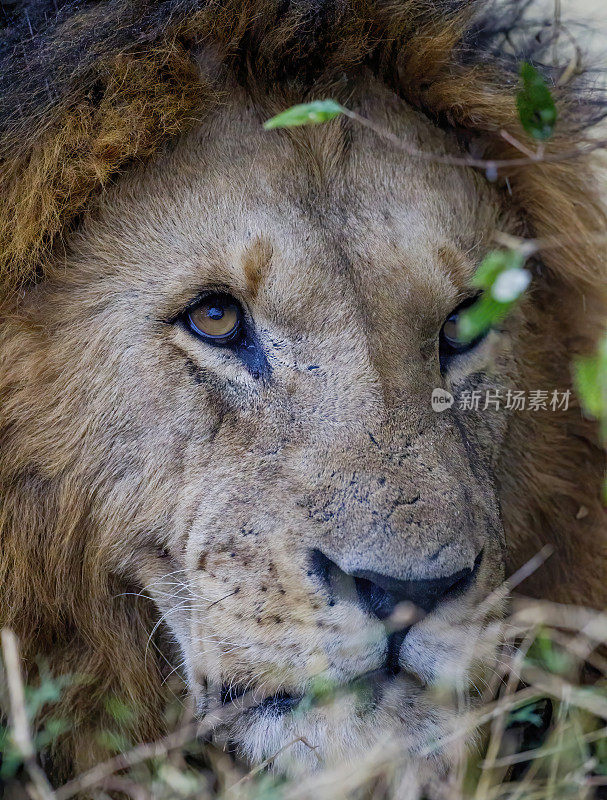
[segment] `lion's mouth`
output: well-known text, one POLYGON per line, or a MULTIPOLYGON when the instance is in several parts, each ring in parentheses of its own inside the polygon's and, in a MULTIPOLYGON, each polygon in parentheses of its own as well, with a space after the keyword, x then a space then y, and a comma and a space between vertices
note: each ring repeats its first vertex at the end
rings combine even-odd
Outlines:
MULTIPOLYGON (((404 680, 420 689, 425 687, 419 676, 401 668, 399 664, 399 652, 407 630, 402 630, 389 635, 385 664, 382 667, 362 673, 347 681, 341 683, 337 682, 319 699, 315 699, 314 695, 309 695, 281 690, 249 705, 246 711, 265 713, 275 716, 281 716, 294 711, 306 698, 312 706, 327 701, 327 694, 336 696, 347 693, 363 691, 370 693, 374 703, 378 702, 385 687, 399 679, 404 680)), ((221 704, 225 705, 243 698, 247 695, 255 695, 248 685, 224 684, 221 689, 221 704)))
MULTIPOLYGON (((287 713, 297 707, 303 698, 303 695, 290 694, 284 691, 281 691, 274 694, 267 696, 260 701, 249 706, 247 710, 252 711, 256 710, 269 712, 277 716, 287 713)), ((224 684, 221 690, 221 704, 224 705, 234 702, 244 697, 251 691, 247 686, 242 685, 232 685, 228 686, 224 684)))

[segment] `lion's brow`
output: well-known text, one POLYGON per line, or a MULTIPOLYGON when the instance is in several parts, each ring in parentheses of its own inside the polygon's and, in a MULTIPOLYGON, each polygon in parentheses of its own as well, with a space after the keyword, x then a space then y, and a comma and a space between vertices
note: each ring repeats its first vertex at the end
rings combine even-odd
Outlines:
POLYGON ((251 298, 254 299, 258 292, 272 258, 273 248, 269 239, 259 234, 246 249, 243 258, 243 266, 247 290, 251 298))

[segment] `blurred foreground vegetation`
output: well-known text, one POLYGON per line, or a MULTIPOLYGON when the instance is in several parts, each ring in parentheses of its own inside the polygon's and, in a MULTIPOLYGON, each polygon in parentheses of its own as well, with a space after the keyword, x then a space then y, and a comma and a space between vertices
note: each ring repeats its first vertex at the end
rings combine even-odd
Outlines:
MULTIPOLYGON (((53 718, 52 708, 74 676, 53 676, 42 667, 38 684, 19 688, 21 670, 14 660, 16 641, 10 632, 3 632, 4 667, 0 680, 0 702, 12 722, 0 730, 1 780, 7 799, 62 800, 85 795, 103 800, 117 796, 141 800, 314 800, 407 798, 411 800, 547 800, 602 797, 607 786, 607 659, 603 652, 607 639, 607 613, 515 597, 510 615, 488 633, 503 642, 492 673, 473 677, 473 702, 444 741, 418 742, 420 753, 429 756, 441 747, 472 742, 449 775, 422 790, 416 786, 413 767, 405 760, 403 743, 392 737, 380 742, 355 763, 327 765, 294 780, 283 779, 272 771, 273 755, 252 771, 227 752, 209 743, 210 736, 232 710, 238 711, 247 698, 238 698, 201 722, 195 721, 187 704, 177 703, 171 712, 179 717, 174 731, 163 740, 131 747, 121 732, 134 712, 115 698, 108 698, 107 707, 116 724, 98 735, 116 756, 62 786, 51 789, 37 757, 69 728, 70 721, 53 718), (37 730, 36 719, 44 710, 46 723, 37 730)), ((336 698, 329 683, 319 679, 303 703, 332 703, 336 698)), ((313 742, 294 741, 281 750, 283 757, 298 747, 314 747, 313 742)))

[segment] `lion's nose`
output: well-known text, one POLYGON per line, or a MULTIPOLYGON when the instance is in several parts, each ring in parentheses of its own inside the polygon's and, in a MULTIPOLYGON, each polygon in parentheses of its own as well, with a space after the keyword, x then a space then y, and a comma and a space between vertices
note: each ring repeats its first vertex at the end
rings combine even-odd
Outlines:
POLYGON ((333 600, 338 599, 336 595, 353 597, 354 592, 365 609, 380 619, 385 619, 391 615, 398 604, 407 602, 428 613, 441 601, 462 593, 472 585, 481 562, 482 552, 477 557, 472 567, 464 568, 446 576, 426 579, 412 579, 404 580, 367 570, 357 570, 347 574, 320 550, 314 549, 312 553, 312 569, 327 585, 333 600))
POLYGON ((462 569, 445 577, 413 580, 400 580, 371 571, 357 571, 353 576, 359 598, 366 608, 380 619, 390 616, 399 603, 408 603, 428 613, 442 600, 464 592, 472 583, 476 567, 462 569))

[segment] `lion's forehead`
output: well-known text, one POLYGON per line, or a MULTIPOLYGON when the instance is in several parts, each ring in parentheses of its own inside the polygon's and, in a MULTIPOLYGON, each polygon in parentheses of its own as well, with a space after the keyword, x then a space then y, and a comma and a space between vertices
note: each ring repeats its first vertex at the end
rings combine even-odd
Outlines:
MULTIPOLYGON (((382 140, 372 131, 335 121, 324 127, 269 132, 262 129, 263 110, 252 110, 236 98, 147 167, 129 177, 106 197, 94 221, 90 221, 74 254, 76 272, 85 273, 92 292, 100 281, 118 298, 130 303, 133 291, 160 316, 189 301, 205 284, 219 284, 253 297, 264 313, 312 330, 340 309, 351 317, 353 307, 367 314, 367 324, 389 325, 396 315, 411 320, 409 328, 431 334, 453 303, 491 237, 498 213, 495 198, 470 170, 416 158, 382 140)), ((421 139, 426 150, 455 151, 454 142, 402 102, 386 104, 385 89, 374 85, 368 89, 380 96, 362 107, 369 119, 379 114, 381 126, 397 134, 407 147, 418 148, 421 139)))

